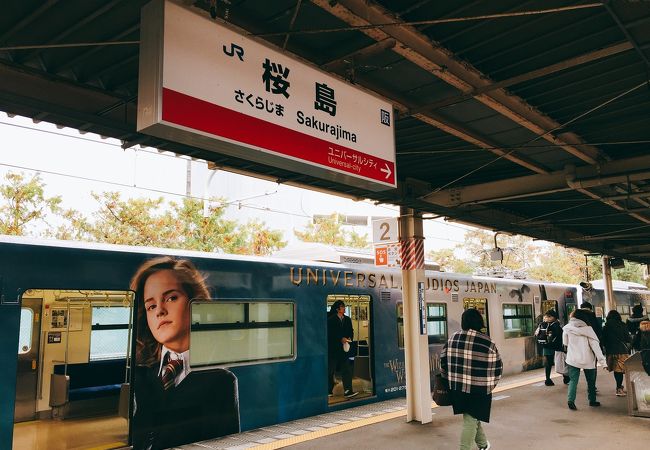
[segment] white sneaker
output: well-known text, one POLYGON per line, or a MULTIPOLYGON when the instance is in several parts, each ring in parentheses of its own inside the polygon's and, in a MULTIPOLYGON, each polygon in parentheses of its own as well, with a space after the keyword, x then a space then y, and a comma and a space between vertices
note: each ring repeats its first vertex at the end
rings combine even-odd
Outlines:
POLYGON ((491 445, 488 440, 485 447, 479 447, 478 446, 479 450, 489 450, 491 449, 491 445))

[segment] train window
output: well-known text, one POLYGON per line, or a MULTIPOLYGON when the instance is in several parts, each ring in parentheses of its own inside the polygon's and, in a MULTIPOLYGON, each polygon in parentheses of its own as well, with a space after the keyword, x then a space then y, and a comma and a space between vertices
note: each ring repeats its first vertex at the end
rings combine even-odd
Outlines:
MULTIPOLYGON (((427 325, 428 343, 431 344, 442 343, 446 342, 448 334, 447 327, 447 321, 446 304, 442 303, 426 303, 427 313, 427 325)), ((403 307, 403 303, 399 302, 396 306, 397 308, 396 312, 398 331, 398 347, 403 348, 404 346, 404 330, 403 307)))
POLYGON ((18 354, 23 354, 27 353, 31 350, 32 344, 33 318, 33 310, 30 308, 21 308, 20 325, 19 337, 18 354))
POLYGON ((429 344, 444 343, 447 339, 447 321, 446 304, 442 303, 426 303, 427 313, 427 331, 429 344))
POLYGON ((120 306, 92 306, 91 318, 90 361, 124 358, 126 357, 126 349, 128 348, 130 307, 120 306))
POLYGON ((553 310, 559 313, 558 308, 558 302, 554 300, 543 300, 541 303, 541 313, 544 314, 549 310, 553 310))
POLYGON ((253 364, 268 361, 287 360, 295 357, 295 318, 294 303, 288 302, 265 302, 261 301, 249 302, 198 301, 191 304, 192 321, 190 339, 190 364, 192 368, 211 366, 240 364, 253 364))
POLYGON ((506 338, 514 338, 534 335, 533 334, 533 306, 530 304, 503 304, 504 336, 506 338))

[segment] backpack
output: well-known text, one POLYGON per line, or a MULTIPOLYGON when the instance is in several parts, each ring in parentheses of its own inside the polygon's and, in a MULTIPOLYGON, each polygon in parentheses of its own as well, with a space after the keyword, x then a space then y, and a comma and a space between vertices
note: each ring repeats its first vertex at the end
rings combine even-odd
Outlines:
POLYGON ((552 332, 550 327, 552 323, 546 322, 542 322, 539 326, 536 333, 537 342, 541 345, 545 347, 551 347, 557 337, 552 332))

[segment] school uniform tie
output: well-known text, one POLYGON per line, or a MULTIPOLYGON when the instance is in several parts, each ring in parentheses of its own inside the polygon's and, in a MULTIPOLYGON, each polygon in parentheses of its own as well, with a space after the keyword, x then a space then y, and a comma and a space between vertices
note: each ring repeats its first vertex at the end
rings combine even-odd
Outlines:
POLYGON ((183 365, 183 361, 179 359, 170 359, 163 367, 160 378, 164 389, 166 390, 174 386, 176 376, 181 372, 183 365))

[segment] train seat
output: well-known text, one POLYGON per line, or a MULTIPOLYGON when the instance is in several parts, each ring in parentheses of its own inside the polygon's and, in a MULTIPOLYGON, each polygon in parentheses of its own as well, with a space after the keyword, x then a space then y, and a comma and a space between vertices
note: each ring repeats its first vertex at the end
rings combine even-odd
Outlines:
MULTIPOLYGON (((69 401, 83 400, 100 398, 104 397, 119 396, 120 386, 124 382, 126 363, 126 359, 114 359, 110 360, 92 361, 88 363, 70 364, 67 365, 67 374, 70 378, 69 397, 69 401)), ((54 373, 62 375, 65 371, 65 365, 60 364, 54 366, 54 373)))

